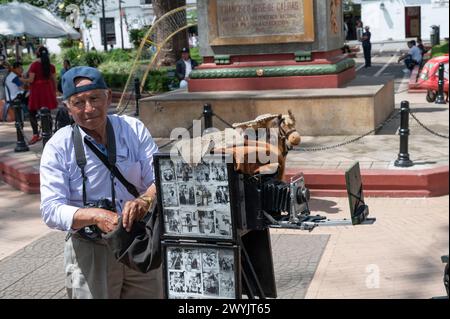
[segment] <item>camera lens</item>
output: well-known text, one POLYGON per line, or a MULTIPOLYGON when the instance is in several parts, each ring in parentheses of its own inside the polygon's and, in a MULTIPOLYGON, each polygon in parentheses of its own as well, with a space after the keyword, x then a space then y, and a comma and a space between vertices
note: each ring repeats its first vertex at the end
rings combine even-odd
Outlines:
POLYGON ((311 197, 310 192, 311 191, 307 188, 304 188, 303 192, 303 196, 305 200, 305 201, 309 201, 311 197))
POLYGON ((296 191, 296 200, 298 204, 300 204, 304 203, 303 193, 302 192, 301 188, 297 188, 296 191))
POLYGON ((307 188, 297 188, 296 193, 296 199, 298 204, 302 204, 305 203, 310 200, 310 190, 307 188))

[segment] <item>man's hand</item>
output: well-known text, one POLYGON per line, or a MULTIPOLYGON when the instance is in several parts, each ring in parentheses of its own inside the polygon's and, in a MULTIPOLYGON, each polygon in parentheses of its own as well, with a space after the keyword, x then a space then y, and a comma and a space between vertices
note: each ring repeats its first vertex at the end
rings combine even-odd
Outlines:
POLYGON ((111 232, 112 231, 117 227, 118 223, 118 217, 117 213, 102 209, 99 209, 99 211, 95 216, 94 218, 96 226, 98 226, 102 232, 107 233, 111 232))
POLYGON ((134 221, 138 221, 142 219, 147 213, 150 207, 149 203, 142 199, 138 198, 131 201, 126 202, 124 208, 122 212, 123 226, 129 233, 134 222, 134 221))

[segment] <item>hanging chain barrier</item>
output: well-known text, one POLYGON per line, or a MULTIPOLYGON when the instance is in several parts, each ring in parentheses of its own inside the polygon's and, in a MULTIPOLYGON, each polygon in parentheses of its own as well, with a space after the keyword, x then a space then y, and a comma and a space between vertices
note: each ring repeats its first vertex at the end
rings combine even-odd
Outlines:
POLYGON ((358 141, 374 133, 389 123, 393 120, 399 117, 400 113, 399 109, 398 111, 394 112, 391 116, 382 123, 380 124, 374 129, 368 132, 353 139, 337 144, 318 147, 304 148, 295 148, 294 150, 300 151, 303 152, 316 152, 334 149, 353 143, 358 141))
POLYGON ((231 128, 233 128, 233 127, 230 123, 226 121, 222 118, 216 114, 214 113, 213 112, 213 116, 217 117, 221 122, 231 128))
MULTIPOLYGON (((211 115, 217 117, 217 119, 227 126, 231 128, 233 128, 233 125, 232 125, 228 122, 215 113, 211 113, 211 115)), ((176 142, 178 140, 173 140, 169 142, 160 146, 159 145, 159 149, 162 149, 176 142)), ((204 113, 202 113, 199 117, 194 120, 198 121, 200 120, 204 117, 204 113)), ((187 130, 190 131, 194 126, 194 124, 190 125, 187 130)))
MULTIPOLYGON (((390 117, 373 129, 364 134, 350 140, 333 145, 317 146, 306 148, 295 148, 294 150, 302 152, 316 152, 329 150, 338 148, 357 142, 366 137, 373 134, 378 131, 389 123, 398 118, 401 114, 401 110, 396 110, 390 117)), ((428 132, 439 137, 449 139, 449 136, 438 133, 429 128, 420 121, 414 114, 411 110, 409 113, 416 122, 428 132)), ((211 118, 215 117, 224 124, 229 127, 232 128, 231 124, 215 113, 211 110, 210 112, 204 113, 199 117, 195 120, 201 120, 207 113, 211 118)), ((177 140, 173 140, 161 146, 160 149, 164 148, 174 143, 177 140)), ((193 124, 188 128, 189 132, 193 127, 193 124)), ((213 121, 210 118, 209 121, 213 121)))
POLYGON ((442 138, 449 139, 449 137, 448 135, 444 135, 437 132, 429 128, 424 124, 415 116, 414 112, 410 112, 410 114, 415 121, 423 128, 430 133, 434 135, 442 138))
MULTIPOLYGON (((212 127, 212 117, 216 116, 215 117, 224 124, 231 128, 232 128, 232 125, 228 122, 213 112, 210 105, 209 106, 205 105, 204 110, 200 116, 196 119, 197 121, 203 119, 201 118, 205 118, 206 120, 205 124, 206 128, 212 127)), ((173 140, 159 147, 159 149, 162 149, 172 144, 178 140, 173 140)), ((186 130, 190 131, 193 127, 194 123, 186 130)))
MULTIPOLYGON (((176 142, 178 140, 171 140, 171 141, 158 147, 160 149, 166 148, 168 146, 176 142)), ((190 125, 187 129, 189 131, 193 128, 194 124, 190 125)), ((203 114, 196 119, 195 120, 197 121, 202 119, 203 118, 203 114)))

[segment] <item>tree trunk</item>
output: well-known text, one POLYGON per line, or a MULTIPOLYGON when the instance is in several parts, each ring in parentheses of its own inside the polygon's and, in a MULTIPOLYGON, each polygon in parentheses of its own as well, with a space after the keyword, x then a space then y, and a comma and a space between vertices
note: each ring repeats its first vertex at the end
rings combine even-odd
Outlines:
MULTIPOLYGON (((181 55, 180 52, 183 47, 188 47, 188 35, 187 30, 183 30, 185 31, 180 32, 173 37, 162 50, 159 56, 158 62, 158 66, 163 66, 174 65, 181 55)), ((186 0, 153 0, 152 2, 155 15, 158 19, 166 13, 172 10, 182 6, 186 6, 186 0)), ((158 31, 157 38, 159 43, 168 37, 172 33, 162 28, 158 31)), ((174 30, 170 28, 173 33, 174 30)))

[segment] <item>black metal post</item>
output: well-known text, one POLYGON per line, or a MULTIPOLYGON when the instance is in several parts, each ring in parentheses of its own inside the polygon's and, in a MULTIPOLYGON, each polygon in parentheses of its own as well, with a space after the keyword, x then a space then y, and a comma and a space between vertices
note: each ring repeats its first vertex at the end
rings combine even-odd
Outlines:
POLYGON ((45 108, 41 108, 40 113, 41 120, 42 132, 43 145, 45 146, 45 145, 52 136, 52 120, 50 111, 48 108, 44 107, 45 108))
POLYGON ((213 118, 213 113, 211 104, 205 104, 204 107, 203 113, 205 130, 213 127, 213 121, 212 116, 213 118))
POLYGON ((123 28, 123 22, 122 5, 122 0, 119 0, 119 12, 120 22, 121 40, 121 47, 123 51, 125 49, 124 46, 123 28))
POLYGON ((438 94, 437 94, 435 103, 438 104, 446 104, 444 93, 444 75, 445 67, 443 63, 440 63, 439 67, 439 71, 438 90, 438 94))
POLYGON ((107 46, 107 41, 106 28, 106 24, 105 7, 104 0, 102 0, 101 5, 102 3, 102 20, 103 22, 101 26, 101 34, 103 35, 103 39, 104 51, 106 52, 108 51, 107 46))
POLYGON ((401 121, 400 134, 399 132, 400 138, 400 152, 396 161, 394 165, 397 167, 410 167, 414 165, 410 158, 408 151, 408 142, 410 133, 409 126, 409 118, 410 110, 408 101, 403 101, 401 104, 401 121))
POLYGON ((135 116, 139 116, 140 111, 139 108, 139 100, 141 99, 140 82, 139 78, 135 78, 134 80, 135 98, 136 105, 135 116))
POLYGON ((17 136, 17 140, 15 150, 13 151, 18 152, 24 152, 29 151, 29 148, 25 141, 25 138, 23 132, 24 123, 23 122, 23 112, 21 102, 21 97, 20 95, 12 102, 13 104, 15 115, 15 124, 17 136))

